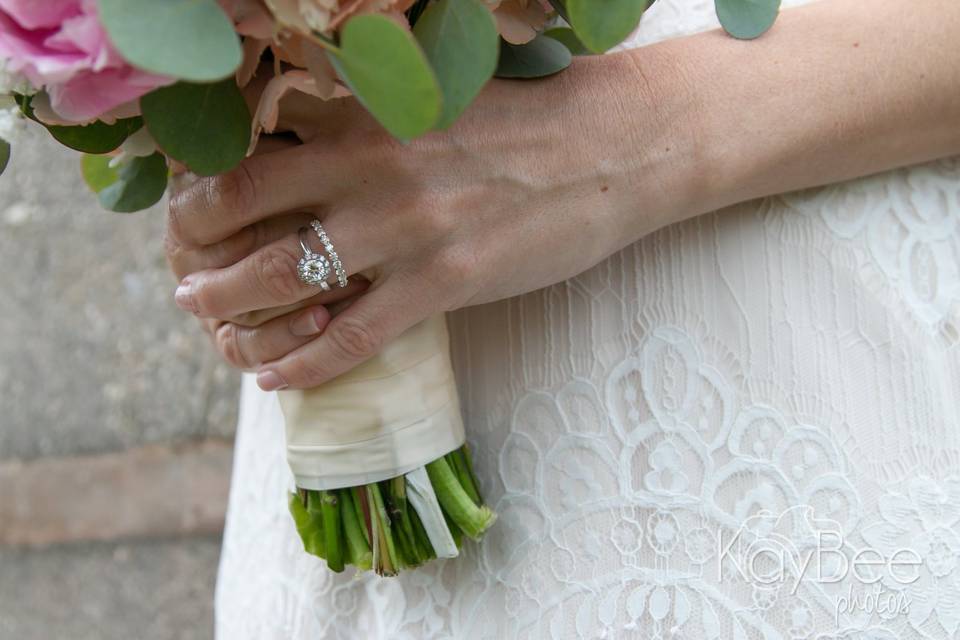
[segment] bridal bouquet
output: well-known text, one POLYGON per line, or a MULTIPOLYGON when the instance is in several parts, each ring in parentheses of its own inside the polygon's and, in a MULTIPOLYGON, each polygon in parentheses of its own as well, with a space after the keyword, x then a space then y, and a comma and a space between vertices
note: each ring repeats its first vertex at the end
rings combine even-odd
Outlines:
MULTIPOLYGON (((144 209, 161 200, 172 172, 211 176, 231 171, 254 149, 259 135, 277 130, 284 95, 296 90, 325 100, 351 95, 393 136, 405 141, 451 125, 492 77, 535 78, 559 72, 571 63, 571 56, 603 52, 622 42, 636 27, 650 0, 0 0, 0 174, 6 166, 17 134, 25 125, 43 127, 59 142, 82 153, 81 174, 107 210, 127 213, 144 209), (269 76, 251 113, 242 91, 265 67, 269 76)), ((464 537, 478 540, 496 517, 483 501, 465 439, 443 315, 417 324, 368 362, 316 389, 279 393, 287 424, 287 456, 299 489, 290 496, 290 510, 307 551, 323 558, 335 572, 349 565, 388 576, 438 557, 456 557, 464 537)), ((768 29, 777 15, 780 0, 714 0, 721 25, 736 38, 755 38, 768 29)))

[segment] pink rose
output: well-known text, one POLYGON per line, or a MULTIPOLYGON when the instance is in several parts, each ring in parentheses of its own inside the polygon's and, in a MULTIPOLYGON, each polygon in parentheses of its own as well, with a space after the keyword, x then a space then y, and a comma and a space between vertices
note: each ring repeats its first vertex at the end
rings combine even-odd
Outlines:
POLYGON ((144 95, 159 86, 171 83, 173 79, 147 73, 131 67, 114 49, 98 19, 96 0, 0 0, 0 57, 8 71, 21 74, 37 89, 46 89, 53 112, 65 121, 82 123, 93 120, 144 95))

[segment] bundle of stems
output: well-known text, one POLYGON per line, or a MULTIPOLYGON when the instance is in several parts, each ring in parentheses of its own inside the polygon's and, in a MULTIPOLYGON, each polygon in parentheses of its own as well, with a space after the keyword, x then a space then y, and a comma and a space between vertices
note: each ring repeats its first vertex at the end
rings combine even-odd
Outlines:
MULTIPOLYGON (((290 496, 290 509, 306 551, 324 559, 331 570, 341 573, 349 564, 362 571, 371 570, 382 576, 395 576, 402 570, 417 567, 437 557, 422 516, 408 499, 408 480, 405 475, 361 486, 319 491, 300 488, 290 496)), ((444 523, 458 550, 465 536, 477 541, 496 519, 495 513, 483 504, 467 445, 458 449, 424 466, 442 512, 444 523)))

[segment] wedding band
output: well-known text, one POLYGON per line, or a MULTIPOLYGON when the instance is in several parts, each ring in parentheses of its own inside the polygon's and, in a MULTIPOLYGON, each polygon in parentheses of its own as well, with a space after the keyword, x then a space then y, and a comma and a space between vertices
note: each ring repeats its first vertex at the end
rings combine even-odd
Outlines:
POLYGON ((348 283, 347 274, 330 239, 319 220, 314 219, 311 223, 311 226, 319 238, 333 266, 340 287, 346 287, 348 283))
POLYGON ((299 241, 304 254, 298 262, 297 269, 299 280, 308 285, 319 285, 323 291, 330 291, 330 285, 326 282, 331 270, 329 260, 324 255, 314 252, 309 244, 309 230, 303 226, 299 231, 299 241))

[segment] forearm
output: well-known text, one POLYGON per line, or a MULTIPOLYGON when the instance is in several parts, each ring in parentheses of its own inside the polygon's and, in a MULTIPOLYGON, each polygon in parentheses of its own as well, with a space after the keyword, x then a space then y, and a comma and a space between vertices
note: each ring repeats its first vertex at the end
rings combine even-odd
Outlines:
MULTIPOLYGON (((663 131, 656 139, 640 141, 644 166, 666 165, 678 175, 670 180, 673 188, 685 190, 681 208, 669 212, 671 221, 757 197, 843 180, 960 152, 960 4, 954 0, 921 0, 907 4, 899 0, 828 0, 783 12, 773 29, 757 41, 743 42, 712 32, 670 41, 625 53, 652 102, 663 131)), ((639 234, 648 231, 649 222, 635 221, 639 234)))

